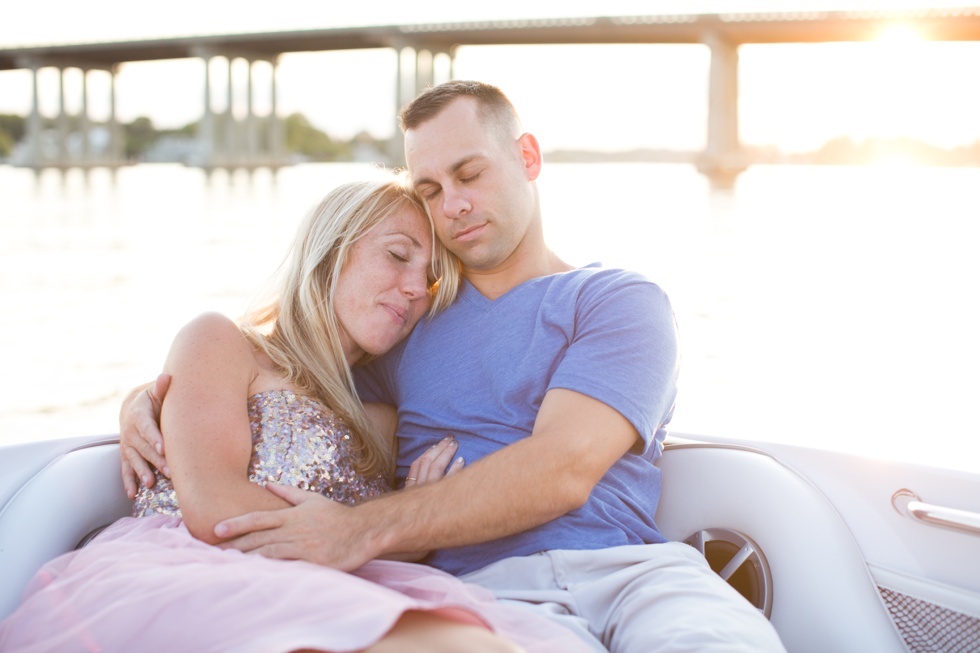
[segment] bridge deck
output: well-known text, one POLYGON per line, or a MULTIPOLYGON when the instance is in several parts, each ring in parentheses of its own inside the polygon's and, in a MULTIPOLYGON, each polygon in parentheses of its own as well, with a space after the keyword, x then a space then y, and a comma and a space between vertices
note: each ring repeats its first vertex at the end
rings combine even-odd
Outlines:
POLYGON ((922 38, 936 40, 980 40, 980 7, 968 8, 893 11, 807 12, 633 16, 495 21, 353 27, 240 34, 207 35, 131 41, 45 45, 0 48, 0 70, 22 68, 28 60, 103 69, 122 62, 200 57, 202 51, 270 59, 287 52, 342 50, 411 46, 446 52, 460 45, 657 43, 688 44, 703 43, 709 33, 734 44, 763 43, 805 43, 874 40, 885 27, 913 21, 922 38))

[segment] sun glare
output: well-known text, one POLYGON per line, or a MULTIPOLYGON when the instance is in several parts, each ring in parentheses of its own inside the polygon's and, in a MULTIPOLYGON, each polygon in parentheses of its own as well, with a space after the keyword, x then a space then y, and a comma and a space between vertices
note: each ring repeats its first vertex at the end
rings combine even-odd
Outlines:
POLYGON ((913 154, 899 151, 892 151, 878 155, 874 162, 875 165, 884 166, 891 168, 898 167, 909 167, 921 164, 913 154))
POLYGON ((922 35, 917 30, 906 24, 896 24, 886 28, 878 35, 877 41, 884 44, 895 46, 906 46, 923 41, 922 35))

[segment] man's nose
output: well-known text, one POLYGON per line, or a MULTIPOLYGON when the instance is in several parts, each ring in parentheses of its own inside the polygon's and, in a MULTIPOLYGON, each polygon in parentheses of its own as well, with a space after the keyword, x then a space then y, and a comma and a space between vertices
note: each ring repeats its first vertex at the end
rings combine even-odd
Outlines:
POLYGON ((461 217, 470 212, 471 206, 467 198, 460 192, 453 189, 444 190, 444 197, 443 210, 445 215, 449 218, 456 218, 461 217))

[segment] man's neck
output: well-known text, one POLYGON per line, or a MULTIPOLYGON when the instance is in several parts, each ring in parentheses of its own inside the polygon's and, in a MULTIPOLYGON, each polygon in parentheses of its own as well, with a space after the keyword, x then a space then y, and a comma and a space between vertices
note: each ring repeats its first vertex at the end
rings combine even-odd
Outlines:
POLYGON ((575 268, 564 262, 550 250, 546 250, 542 256, 533 261, 521 264, 505 263, 497 268, 488 271, 463 268, 463 275, 477 291, 490 300, 495 300, 526 281, 536 278, 569 271, 575 268))

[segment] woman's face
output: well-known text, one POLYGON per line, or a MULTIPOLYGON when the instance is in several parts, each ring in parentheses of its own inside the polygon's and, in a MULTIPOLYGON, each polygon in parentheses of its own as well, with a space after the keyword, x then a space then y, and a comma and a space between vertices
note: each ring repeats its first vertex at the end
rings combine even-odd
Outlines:
POLYGON ((353 245, 348 260, 339 277, 333 304, 341 327, 341 338, 348 362, 352 364, 366 353, 378 355, 386 352, 409 333, 430 306, 431 300, 429 289, 433 283, 431 267, 432 244, 428 222, 413 206, 406 205, 378 224, 353 245))

